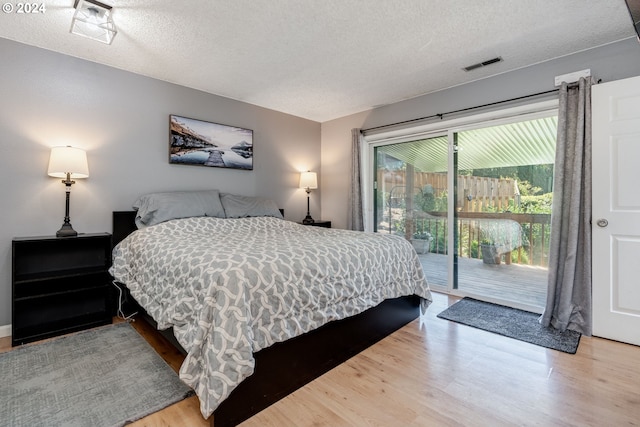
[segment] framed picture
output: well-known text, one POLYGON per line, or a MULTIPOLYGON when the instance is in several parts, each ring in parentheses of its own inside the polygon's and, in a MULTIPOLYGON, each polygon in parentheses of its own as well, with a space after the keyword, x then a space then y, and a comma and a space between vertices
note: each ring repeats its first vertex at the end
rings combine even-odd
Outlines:
POLYGON ((253 131, 247 129, 187 118, 175 115, 170 115, 170 136, 169 163, 178 164, 253 170, 253 131))

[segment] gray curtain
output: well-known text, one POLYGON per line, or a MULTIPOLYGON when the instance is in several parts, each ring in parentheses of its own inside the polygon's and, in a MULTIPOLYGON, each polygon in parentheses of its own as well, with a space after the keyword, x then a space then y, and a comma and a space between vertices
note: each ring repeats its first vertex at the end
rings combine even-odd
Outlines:
POLYGON ((547 300, 545 310, 540 320, 543 326, 551 326, 562 331, 569 329, 590 336, 592 331, 591 292, 591 210, 592 206, 591 191, 591 79, 581 78, 577 86, 569 86, 565 83, 561 86, 559 108, 551 228, 547 300))
POLYGON ((351 180, 348 197, 349 209, 347 223, 347 228, 351 230, 364 231, 364 225, 362 199, 361 166, 361 159, 360 152, 362 144, 362 134, 360 129, 355 128, 351 130, 352 136, 351 165, 351 180))

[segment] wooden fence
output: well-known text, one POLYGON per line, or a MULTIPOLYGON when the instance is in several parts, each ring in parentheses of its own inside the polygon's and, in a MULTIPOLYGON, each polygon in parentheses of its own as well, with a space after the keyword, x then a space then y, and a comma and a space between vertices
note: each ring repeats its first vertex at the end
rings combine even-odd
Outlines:
MULTIPOLYGON (((519 195, 515 180, 508 178, 503 179, 461 175, 457 176, 458 198, 456 205, 464 212, 482 212, 488 209, 494 209, 498 211, 503 211, 508 209, 512 201, 517 204, 519 195)), ((378 173, 378 190, 388 194, 390 205, 400 206, 406 196, 405 191, 407 184, 404 170, 390 172, 381 170, 378 173)), ((438 199, 452 192, 447 190, 447 174, 441 173, 413 172, 413 195, 431 193, 438 199)))

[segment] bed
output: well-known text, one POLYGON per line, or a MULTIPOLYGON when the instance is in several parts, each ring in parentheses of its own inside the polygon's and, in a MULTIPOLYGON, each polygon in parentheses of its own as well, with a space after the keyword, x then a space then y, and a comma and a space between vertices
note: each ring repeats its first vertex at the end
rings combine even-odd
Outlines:
POLYGON ((114 243, 112 274, 116 281, 125 285, 129 294, 153 320, 159 329, 170 329, 186 356, 179 375, 199 396, 203 417, 211 416, 217 427, 237 424, 417 317, 420 307, 425 310, 431 299, 429 289, 417 256, 411 245, 400 237, 305 226, 284 220, 272 201, 213 192, 205 195, 190 193, 158 193, 134 204, 136 212, 114 212, 114 243), (221 206, 208 206, 219 197, 221 206))

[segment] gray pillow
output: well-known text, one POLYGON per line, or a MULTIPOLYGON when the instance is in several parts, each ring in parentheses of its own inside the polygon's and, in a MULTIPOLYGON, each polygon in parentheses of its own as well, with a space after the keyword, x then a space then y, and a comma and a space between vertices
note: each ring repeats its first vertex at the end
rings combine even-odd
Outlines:
POLYGON ((135 221, 138 228, 142 228, 153 225, 173 219, 203 216, 208 216, 224 218, 225 212, 220 200, 220 195, 218 190, 203 190, 201 191, 183 191, 154 193, 143 195, 134 203, 133 208, 137 213, 135 221))
POLYGON ((273 200, 263 198, 237 195, 226 193, 220 193, 220 199, 227 218, 255 217, 262 216, 269 216, 279 218, 284 218, 273 200))

